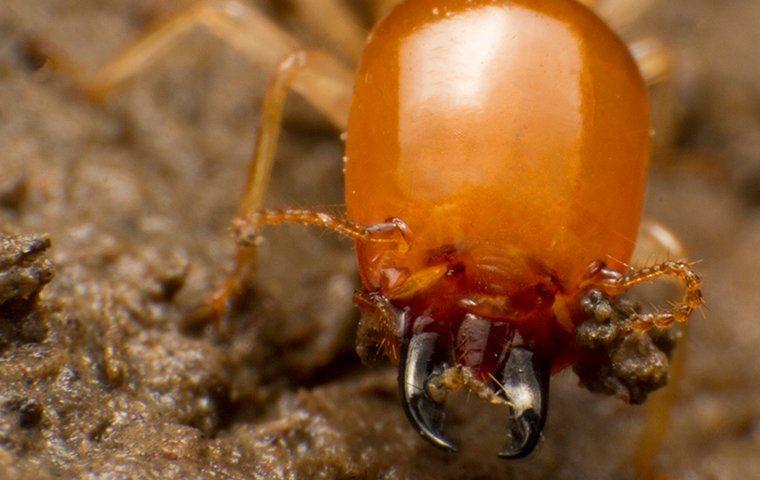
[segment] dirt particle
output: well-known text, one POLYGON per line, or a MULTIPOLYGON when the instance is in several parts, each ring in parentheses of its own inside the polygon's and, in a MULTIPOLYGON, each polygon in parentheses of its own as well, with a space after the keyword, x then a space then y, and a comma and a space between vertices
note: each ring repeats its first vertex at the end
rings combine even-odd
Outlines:
POLYGON ((36 401, 28 398, 27 400, 23 401, 19 407, 19 424, 22 428, 29 429, 36 427, 41 421, 43 414, 42 406, 36 401))

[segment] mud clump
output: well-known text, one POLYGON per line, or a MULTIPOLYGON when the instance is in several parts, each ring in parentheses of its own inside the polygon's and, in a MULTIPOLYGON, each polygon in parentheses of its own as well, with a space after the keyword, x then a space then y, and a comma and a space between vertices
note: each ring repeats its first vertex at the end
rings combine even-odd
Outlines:
POLYGON ((628 403, 640 404, 645 401, 649 393, 665 386, 667 382, 670 363, 669 358, 676 345, 678 334, 675 327, 666 330, 654 329, 648 332, 625 334, 623 327, 628 316, 640 312, 640 305, 624 300, 610 300, 598 291, 591 291, 582 301, 581 306, 590 318, 576 329, 576 340, 582 351, 580 359, 574 364, 573 369, 578 376, 581 384, 593 392, 603 393, 615 396, 628 403))
MULTIPOLYGON (((12 236, 0 234, 0 351, 10 347, 15 342, 25 343, 41 341, 46 334, 46 328, 35 308, 40 291, 53 277, 55 269, 45 253, 50 246, 50 240, 47 236, 31 235, 12 236)), ((27 419, 34 417, 38 407, 33 408, 27 403, 26 408, 20 408, 27 419)))
POLYGON ((49 259, 45 256, 45 252, 50 246, 50 239, 46 236, 32 235, 10 236, 0 234, 0 309, 11 308, 15 305, 28 304, 35 301, 42 288, 53 278, 54 268, 49 259))

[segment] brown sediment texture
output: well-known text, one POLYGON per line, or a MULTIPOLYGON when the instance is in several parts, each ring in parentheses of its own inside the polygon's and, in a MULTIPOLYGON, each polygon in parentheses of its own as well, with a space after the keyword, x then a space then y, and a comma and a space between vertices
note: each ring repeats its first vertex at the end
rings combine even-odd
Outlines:
POLYGON ((668 381, 668 375, 671 368, 670 360, 678 340, 683 336, 680 326, 672 326, 667 329, 652 329, 644 333, 625 331, 626 321, 631 314, 642 310, 640 305, 623 299, 609 300, 599 291, 591 291, 582 300, 582 306, 589 319, 576 328, 576 341, 583 353, 573 366, 580 383, 591 391, 615 396, 626 402, 633 404, 640 404, 646 401, 648 394, 665 386, 668 381))
MULTIPOLYGON (((86 102, 50 70, 35 71, 24 52, 30 34, 54 43, 87 66, 96 65, 134 38, 148 20, 171 10, 159 1, 6 0, 14 9, 0 8, 0 225, 5 236, 0 264, 0 454, 0 478, 308 478, 471 479, 494 478, 632 478, 631 460, 645 411, 580 389, 571 371, 554 378, 550 417, 543 448, 528 460, 511 464, 495 458, 504 436, 505 411, 467 398, 453 403, 450 425, 464 447, 459 456, 448 456, 423 443, 407 423, 396 397, 393 371, 363 368, 352 350, 358 312, 350 304, 356 276, 350 243, 293 227, 269 231, 250 301, 232 321, 232 336, 221 338, 208 325, 193 323, 191 314, 230 264, 232 244, 228 230, 242 183, 266 72, 258 70, 222 43, 197 33, 157 67, 120 91, 103 108, 86 102)), ((760 478, 760 362, 757 358, 760 267, 760 86, 757 59, 759 5, 752 0, 662 2, 651 14, 646 28, 672 42, 678 65, 676 83, 684 114, 673 155, 653 169, 647 210, 684 239, 704 278, 708 308, 694 316, 686 345, 688 363, 671 431, 657 461, 668 478, 760 478)), ((341 142, 297 99, 284 135, 269 206, 341 205, 341 142)))

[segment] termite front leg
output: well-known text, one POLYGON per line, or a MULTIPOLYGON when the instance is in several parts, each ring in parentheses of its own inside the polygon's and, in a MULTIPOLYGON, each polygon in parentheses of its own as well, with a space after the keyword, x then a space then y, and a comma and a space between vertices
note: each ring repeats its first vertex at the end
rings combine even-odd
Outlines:
POLYGON ((297 224, 329 229, 337 234, 360 242, 387 243, 402 252, 409 249, 410 235, 407 227, 401 220, 391 219, 387 222, 363 226, 329 213, 298 209, 252 211, 249 215, 244 213, 233 221, 233 232, 237 241, 237 253, 233 270, 231 274, 213 295, 211 305, 214 315, 217 319, 227 311, 230 302, 235 300, 252 280, 256 257, 256 249, 260 242, 263 229, 266 225, 297 224))
POLYGON ((281 210, 264 210, 240 217, 233 222, 233 231, 241 248, 255 248, 260 241, 262 228, 267 225, 294 224, 324 228, 331 230, 337 234, 361 242, 384 243, 392 244, 401 251, 409 249, 409 234, 407 226, 400 219, 391 219, 387 222, 363 226, 341 217, 335 216, 329 213, 298 209, 283 209, 281 210))
POLYGON ((270 180, 280 132, 284 105, 289 90, 299 88, 317 95, 312 89, 319 87, 329 101, 322 110, 336 125, 345 126, 350 96, 350 74, 336 61, 322 52, 299 50, 291 53, 281 60, 265 95, 256 142, 249 168, 243 196, 234 225, 239 240, 233 271, 227 279, 215 292, 211 301, 212 314, 218 319, 228 309, 230 301, 238 298, 252 278, 255 260, 255 241, 264 225, 280 223, 296 223, 321 226, 332 229, 349 236, 369 235, 371 230, 361 232, 359 227, 326 214, 319 214, 302 210, 287 210, 278 212, 262 211, 270 180))

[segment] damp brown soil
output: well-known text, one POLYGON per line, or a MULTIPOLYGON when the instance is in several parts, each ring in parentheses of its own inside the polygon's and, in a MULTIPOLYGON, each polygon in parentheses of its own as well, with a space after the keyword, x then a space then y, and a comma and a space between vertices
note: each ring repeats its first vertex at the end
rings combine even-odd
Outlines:
MULTIPOLYGON (((27 47, 32 36, 54 43, 87 67, 97 65, 135 37, 150 21, 176 8, 158 0, 83 2, 75 0, 5 0, 0 8, 0 296, 0 478, 179 478, 470 479, 501 478, 606 479, 633 478, 632 461, 646 410, 580 389, 571 370, 553 378, 550 421, 540 450, 528 460, 509 463, 495 458, 504 435, 505 411, 465 398, 451 404, 450 425, 464 450, 452 457, 424 444, 408 424, 399 405, 391 368, 362 368, 353 350, 358 313, 350 302, 357 281, 351 245, 314 231, 286 228, 269 232, 249 300, 231 320, 229 336, 220 337, 211 326, 193 320, 193 312, 230 265, 233 244, 227 231, 241 187, 266 75, 224 44, 201 33, 194 34, 161 63, 98 106, 80 97, 53 71, 35 68, 27 47)), ((760 4, 752 0, 725 2, 679 0, 653 9, 642 30, 670 41, 677 64, 675 83, 681 118, 674 131, 675 145, 652 170, 647 213, 671 226, 686 243, 704 278, 707 308, 693 318, 684 349, 688 360, 670 431, 656 461, 660 471, 672 479, 760 479, 760 329, 756 320, 760 307, 760 69, 756 60, 760 36, 760 4)), ((296 99, 290 105, 269 205, 318 205, 336 209, 342 200, 339 136, 296 99)), ((285 17, 287 26, 298 29, 298 22, 285 17)))

